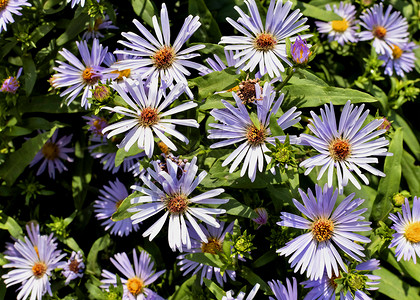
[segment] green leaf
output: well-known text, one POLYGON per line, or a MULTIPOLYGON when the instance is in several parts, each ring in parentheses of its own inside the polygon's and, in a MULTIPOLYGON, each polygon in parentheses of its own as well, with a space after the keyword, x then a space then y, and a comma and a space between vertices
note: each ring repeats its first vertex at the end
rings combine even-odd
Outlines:
POLYGON ((73 105, 69 106, 65 104, 63 98, 58 95, 42 95, 44 96, 39 96, 27 98, 24 98, 18 102, 18 109, 20 113, 30 113, 34 112, 53 113, 70 113, 85 112, 85 109, 79 105, 73 105))
POLYGON ((31 34, 31 40, 34 44, 35 43, 40 39, 50 32, 54 27, 55 26, 55 22, 44 22, 44 23, 36 28, 31 34))
POLYGON ((197 299, 192 296, 193 295, 192 290, 197 281, 197 276, 195 275, 186 280, 179 288, 178 287, 175 291, 168 299, 169 300, 192 300, 197 299))
POLYGON ((189 260, 193 261, 210 266, 221 268, 225 265, 221 260, 220 261, 219 255, 215 255, 210 253, 206 253, 198 252, 196 253, 191 253, 186 255, 185 258, 189 260))
POLYGON ((243 267, 236 273, 239 273, 239 277, 240 276, 245 279, 251 284, 254 286, 254 285, 258 283, 260 284, 260 288, 265 292, 271 292, 271 290, 267 283, 260 277, 256 274, 249 268, 245 266, 241 266, 243 267))
POLYGON ((124 148, 119 148, 116 153, 115 160, 115 167, 117 167, 122 164, 124 160, 126 157, 130 157, 138 154, 145 151, 142 149, 138 148, 137 144, 134 144, 129 150, 127 153, 124 148))
POLYGON ((411 131, 411 126, 406 122, 404 117, 398 114, 394 111, 391 112, 390 120, 393 121, 392 125, 396 128, 400 127, 404 128, 404 135, 403 137, 404 141, 410 149, 416 158, 416 159, 420 161, 420 144, 416 136, 412 130, 411 131))
POLYGON ((137 204, 131 204, 131 200, 134 198, 144 195, 143 193, 139 192, 134 192, 122 201, 116 212, 112 215, 112 220, 115 221, 120 221, 131 217, 131 216, 136 213, 131 212, 131 213, 127 211, 128 208, 133 207, 139 205, 137 204))
POLYGON ((16 38, 11 38, 11 40, 6 44, 2 44, 0 48, 0 58, 2 59, 16 46, 18 42, 16 38))
POLYGON ((411 156, 407 151, 404 151, 401 163, 402 171, 404 177, 407 182, 410 192, 413 195, 420 195, 420 166, 416 165, 416 159, 411 156))
POLYGON ((208 289, 216 296, 216 299, 220 299, 224 296, 226 296, 226 292, 215 283, 212 281, 204 277, 203 280, 208 289))
POLYGON ((294 76, 292 76, 288 83, 290 84, 297 85, 301 85, 305 84, 323 86, 329 86, 327 83, 320 78, 314 74, 307 70, 301 69, 297 69, 295 72, 294 76))
POLYGON ((246 218, 250 218, 250 219, 259 217, 258 216, 258 214, 251 208, 246 205, 241 203, 235 199, 231 197, 229 201, 227 203, 219 205, 218 207, 226 210, 226 213, 231 215, 240 216, 246 218))
POLYGON ((158 13, 156 10, 154 4, 153 6, 153 1, 147 0, 131 0, 131 2, 133 9, 134 13, 138 16, 148 25, 152 27, 153 27, 153 23, 152 18, 154 15, 158 15, 158 13))
POLYGON ((6 216, 2 214, 1 216, 0 223, 0 229, 8 230, 11 236, 17 239, 19 239, 23 237, 23 233, 22 229, 18 223, 11 217, 10 216, 6 216))
POLYGON ((387 251, 386 261, 390 264, 402 274, 400 275, 408 275, 415 280, 420 283, 420 269, 417 264, 415 264, 412 260, 406 261, 403 259, 399 261, 398 262, 395 256, 395 249, 392 248, 387 251))
POLYGON ((301 108, 306 107, 317 107, 331 102, 335 105, 345 105, 349 99, 353 104, 360 103, 364 103, 377 102, 377 99, 366 93, 352 89, 347 89, 335 87, 314 85, 315 84, 297 84, 295 85, 286 85, 281 91, 286 94, 283 110, 286 110, 294 106, 301 108))
POLYGON ((270 121, 269 125, 272 136, 284 136, 285 134, 281 127, 278 125, 276 116, 273 113, 270 117, 270 121))
POLYGON ((256 113, 255 112, 251 112, 250 117, 251 120, 255 127, 258 129, 260 128, 261 124, 256 113))
POLYGON ((398 128, 395 132, 390 143, 389 152, 393 153, 393 156, 387 156, 384 165, 384 172, 387 176, 381 178, 379 183, 377 196, 374 203, 375 208, 372 212, 371 217, 376 221, 384 220, 392 208, 391 198, 394 193, 398 193, 401 179, 401 164, 403 148, 403 133, 402 128, 398 128))
POLYGON ((239 83, 240 74, 236 74, 236 69, 232 67, 217 72, 213 72, 209 74, 192 79, 189 82, 191 87, 198 86, 198 96, 200 101, 211 96, 216 92, 225 91, 238 85, 239 83))
POLYGON ((81 144, 79 140, 76 144, 75 149, 76 158, 73 164, 74 168, 72 180, 72 194, 74 201, 75 207, 77 210, 81 210, 85 199, 87 194, 87 187, 91 179, 92 171, 93 160, 90 154, 86 151, 87 147, 81 144))
POLYGON ((191 15, 195 16, 199 16, 201 25, 199 28, 194 34, 193 38, 200 41, 205 42, 211 42, 216 43, 220 41, 222 35, 220 31, 219 27, 217 23, 208 9, 204 0, 188 0, 188 11, 191 15))
POLYGON ((102 251, 110 246, 111 242, 110 236, 107 233, 106 235, 96 240, 93 244, 90 250, 87 258, 86 269, 87 272, 95 275, 100 276, 101 272, 101 269, 97 262, 98 252, 102 251))
POLYGON ((269 251, 265 253, 256 260, 254 261, 252 265, 253 268, 258 268, 264 266, 273 261, 278 257, 278 255, 275 250, 269 250, 269 251))
POLYGON ((16 151, 10 154, 8 158, 5 163, 0 166, 0 177, 6 181, 7 185, 11 186, 19 176, 30 163, 38 152, 49 138, 50 138, 56 129, 56 126, 47 132, 40 134, 35 137, 30 139, 23 143, 22 147, 16 151))
POLYGON ((30 95, 35 84, 37 78, 36 67, 31 55, 27 54, 23 56, 22 57, 23 66, 25 82, 24 87, 26 93, 26 97, 30 95))
POLYGON ((342 18, 334 12, 319 8, 310 4, 299 1, 293 5, 292 8, 293 10, 300 9, 300 11, 304 16, 316 19, 327 22, 335 20, 340 20, 344 19, 342 18))
POLYGON ((58 37, 56 41, 57 45, 58 46, 62 46, 69 41, 73 40, 77 35, 86 29, 86 24, 89 20, 89 18, 90 18, 88 14, 82 13, 70 21, 65 32, 58 37))
POLYGON ((84 252, 83 251, 79 246, 75 240, 71 237, 69 238, 68 238, 64 240, 64 244, 65 244, 72 250, 78 252, 76 251, 80 251, 84 256, 84 252))
POLYGON ((393 299, 400 300, 418 300, 419 298, 420 288, 411 286, 403 280, 402 280, 397 276, 388 270, 381 266, 381 269, 373 271, 373 275, 380 276, 381 278, 379 285, 379 292, 393 299))

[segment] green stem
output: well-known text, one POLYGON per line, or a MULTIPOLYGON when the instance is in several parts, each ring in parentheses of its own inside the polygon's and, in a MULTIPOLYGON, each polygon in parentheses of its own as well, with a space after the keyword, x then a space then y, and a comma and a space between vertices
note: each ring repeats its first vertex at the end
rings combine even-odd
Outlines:
POLYGON ((276 89, 280 91, 287 83, 292 77, 295 73, 295 71, 293 67, 290 67, 288 70, 288 74, 285 80, 280 83, 281 84, 277 87, 278 88, 276 89))

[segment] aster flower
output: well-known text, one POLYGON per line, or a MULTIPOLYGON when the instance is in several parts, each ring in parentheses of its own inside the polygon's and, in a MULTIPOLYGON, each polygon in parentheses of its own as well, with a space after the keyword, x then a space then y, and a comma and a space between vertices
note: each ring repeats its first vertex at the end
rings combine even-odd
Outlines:
POLYGON ((125 46, 134 50, 117 50, 115 53, 134 55, 140 59, 129 59, 118 62, 120 70, 131 69, 138 69, 142 79, 152 80, 160 78, 168 87, 172 86, 173 82, 179 83, 181 82, 186 85, 186 92, 191 99, 193 98, 192 92, 188 89, 186 76, 191 74, 186 68, 192 68, 202 72, 208 68, 200 64, 190 61, 190 59, 200 55, 192 52, 205 48, 205 45, 195 45, 181 51, 183 45, 194 33, 199 28, 201 24, 198 16, 194 17, 190 15, 186 18, 182 27, 172 46, 170 40, 170 29, 168 12, 165 4, 163 2, 160 16, 161 22, 160 27, 156 16, 152 18, 157 39, 137 20, 132 21, 144 37, 141 37, 131 32, 121 34, 130 42, 124 41, 117 41, 125 46))
POLYGON ((112 83, 112 86, 130 107, 130 108, 119 106, 113 108, 105 107, 103 108, 129 117, 130 119, 120 121, 106 127, 101 133, 110 132, 105 136, 109 139, 118 134, 128 131, 124 138, 118 146, 120 148, 124 148, 127 152, 137 141, 137 146, 144 151, 148 158, 152 156, 154 149, 154 140, 153 133, 172 150, 176 151, 177 147, 164 135, 167 133, 188 144, 188 139, 175 129, 175 124, 180 125, 194 127, 199 127, 198 121, 191 119, 169 119, 163 118, 192 108, 198 105, 192 101, 186 102, 164 112, 161 112, 175 101, 184 90, 185 86, 183 83, 178 83, 162 101, 162 91, 158 89, 158 81, 152 81, 147 93, 142 84, 138 86, 131 85, 126 82, 126 86, 132 99, 117 83, 112 83))
POLYGON ((301 283, 306 288, 312 288, 303 300, 336 300, 336 290, 338 286, 336 279, 342 281, 343 288, 340 291, 340 300, 372 300, 365 292, 379 289, 377 286, 379 283, 380 277, 375 275, 369 274, 365 271, 373 271, 379 269, 379 260, 373 259, 359 264, 352 270, 339 276, 328 277, 328 274, 324 273, 323 277, 317 280, 308 280, 301 283))
POLYGON ((373 46, 378 54, 383 54, 388 53, 388 55, 392 55, 392 49, 393 45, 400 47, 407 42, 408 36, 408 24, 405 18, 397 11, 391 13, 392 7, 390 4, 385 13, 383 11, 383 3, 376 4, 361 15, 360 18, 363 22, 359 24, 367 30, 358 33, 360 41, 370 40, 373 39, 373 46))
POLYGON ((384 61, 383 65, 385 66, 385 74, 391 76, 395 73, 399 76, 404 77, 404 73, 410 72, 415 66, 416 58, 413 49, 417 48, 417 45, 413 42, 403 43, 400 48, 396 45, 392 45, 392 55, 389 55, 388 52, 384 55, 378 56, 379 59, 384 61))
POLYGON ((253 288, 246 298, 245 299, 246 293, 242 292, 242 291, 238 293, 238 294, 235 298, 233 295, 233 291, 231 290, 227 292, 226 291, 226 296, 223 296, 221 300, 250 300, 254 299, 255 296, 258 291, 260 284, 257 283, 253 288))
MULTIPOLYGON (((229 170, 231 174, 238 166, 244 160, 243 166, 241 172, 241 178, 248 171, 248 175, 252 182, 255 180, 257 169, 262 172, 264 168, 264 157, 268 164, 272 159, 264 152, 269 151, 265 143, 275 144, 276 138, 284 142, 287 136, 271 136, 271 132, 269 126, 271 116, 277 113, 284 98, 284 93, 275 101, 276 94, 272 89, 269 83, 265 83, 262 94, 258 84, 255 84, 256 98, 262 100, 256 101, 259 129, 251 119, 250 113, 237 95, 232 93, 236 103, 237 108, 226 101, 221 100, 227 109, 213 109, 210 114, 221 123, 212 123, 208 126, 215 128, 209 130, 209 139, 225 139, 211 145, 210 148, 217 148, 243 142, 240 146, 231 153, 224 161, 222 166, 226 166, 233 161, 233 163, 229 170)), ((296 107, 293 107, 277 119, 277 124, 284 130, 299 122, 299 118, 300 112, 295 112, 296 107)), ((290 143, 298 143, 297 136, 290 136, 290 143)))
MULTIPOLYGON (((281 61, 292 67, 292 65, 287 59, 285 41, 288 36, 292 42, 297 38, 294 35, 308 28, 309 25, 302 26, 307 20, 307 18, 299 19, 302 15, 298 9, 288 15, 292 6, 292 2, 288 1, 283 5, 282 0, 271 0, 268 9, 264 28, 255 0, 244 0, 247 6, 251 16, 246 15, 237 5, 235 8, 241 17, 236 22, 230 18, 225 18, 233 27, 246 36, 228 36, 222 37, 220 43, 227 44, 225 50, 237 50, 238 52, 233 58, 238 60, 234 67, 238 67, 245 63, 247 64, 242 68, 243 72, 248 70, 253 71, 258 64, 261 76, 268 73, 271 78, 276 77, 281 77, 280 72, 284 72, 284 67, 281 61)), ((312 35, 303 35, 302 37, 307 38, 312 35)))
POLYGON ((82 278, 85 265, 83 262, 83 257, 80 251, 77 252, 73 251, 72 252, 70 259, 61 266, 63 268, 62 275, 66 278, 65 283, 67 285, 69 284, 71 280, 73 280, 77 278, 82 278))
POLYGON ((13 94, 15 94, 20 85, 18 79, 20 77, 22 70, 22 68, 19 68, 16 77, 12 76, 10 76, 6 79, 4 80, 0 89, 1 92, 7 92, 13 94))
POLYGON ((343 191, 343 187, 347 185, 349 180, 353 183, 356 188, 361 189, 359 182, 355 179, 354 172, 358 175, 366 185, 369 184, 369 180, 358 168, 364 169, 377 176, 385 177, 387 175, 372 167, 369 163, 377 163, 378 159, 373 156, 389 156, 393 153, 388 153, 386 147, 390 142, 383 137, 374 139, 387 131, 385 130, 375 130, 383 123, 384 119, 375 119, 360 129, 369 114, 369 109, 362 114, 364 107, 364 103, 359 107, 352 105, 350 99, 345 105, 341 114, 338 129, 333 105, 324 105, 325 111, 321 108, 322 121, 312 110, 311 114, 313 118, 308 126, 315 136, 307 134, 301 134, 300 136, 302 143, 311 146, 321 154, 307 159, 300 163, 300 166, 307 168, 305 175, 309 174, 315 166, 321 166, 317 180, 321 179, 326 170, 328 169, 328 186, 332 187, 334 169, 336 169, 339 190, 341 195, 343 191))
POLYGON ((305 65, 308 61, 312 53, 310 50, 310 45, 308 45, 306 40, 302 40, 300 36, 298 36, 298 37, 295 41, 291 46, 291 50, 290 48, 292 58, 295 63, 299 65, 305 65))
POLYGON ((61 264, 60 260, 66 255, 61 253, 61 251, 56 249, 56 245, 50 242, 46 236, 39 236, 36 246, 25 236, 24 241, 20 240, 15 243, 14 248, 19 254, 19 256, 4 256, 10 262, 2 266, 5 268, 14 268, 6 274, 2 276, 7 287, 17 284, 21 284, 20 290, 17 296, 17 299, 28 299, 26 298, 41 300, 43 295, 47 293, 52 297, 52 293, 49 280, 53 270, 61 264))
POLYGON ((189 250, 192 246, 190 236, 187 227, 189 223, 203 243, 208 243, 209 241, 195 219, 198 219, 218 229, 220 225, 212 215, 226 213, 224 209, 202 207, 202 204, 225 204, 229 199, 218 199, 212 198, 224 192, 224 189, 216 189, 191 197, 190 195, 208 173, 203 171, 196 177, 198 169, 196 162, 198 158, 194 157, 191 162, 187 163, 184 168, 184 172, 179 175, 179 165, 168 159, 166 161, 167 171, 161 171, 157 173, 150 168, 146 169, 151 178, 151 180, 142 174, 140 177, 145 186, 139 186, 133 185, 131 188, 144 194, 144 196, 136 197, 132 199, 132 203, 141 205, 130 208, 128 212, 136 212, 131 217, 134 223, 141 222, 155 215, 164 210, 166 212, 152 226, 143 233, 143 238, 148 236, 151 241, 160 231, 169 217, 168 241, 170 246, 173 251, 177 249, 183 252, 183 244, 189 250))
POLYGON ((101 31, 99 30, 112 29, 118 29, 118 27, 112 24, 112 22, 107 14, 106 15, 105 13, 104 18, 100 17, 95 19, 95 21, 93 25, 93 27, 89 24, 87 31, 83 34, 82 39, 86 40, 93 39, 97 39, 102 38, 105 36, 99 32, 101 31))
MULTIPOLYGON (((125 277, 121 277, 124 292, 123 295, 122 300, 141 300, 150 299, 149 296, 156 296, 156 299, 163 299, 156 294, 151 290, 147 286, 155 282, 157 278, 163 274, 165 270, 155 273, 154 268, 153 270, 154 265, 148 253, 144 251, 141 251, 138 257, 135 249, 133 249, 133 253, 134 269, 126 253, 116 253, 113 258, 110 259, 112 263, 121 273, 125 277)), ((105 278, 100 281, 103 283, 100 287, 108 290, 110 285, 117 286, 117 279, 116 274, 110 272, 104 269, 101 276, 105 278)))
POLYGON ((297 300, 298 291, 297 288, 297 282, 296 278, 293 277, 293 287, 288 278, 286 279, 287 287, 285 286, 278 280, 269 281, 268 283, 271 289, 274 294, 275 298, 274 298, 270 296, 268 300, 297 300))
MULTIPOLYGON (((227 63, 227 65, 225 65, 218 55, 214 54, 213 53, 213 58, 207 58, 206 61, 211 68, 212 69, 207 69, 201 72, 200 75, 205 75, 210 73, 214 71, 221 71, 227 68, 228 67, 234 67, 237 61, 238 60, 233 58, 235 54, 233 51, 229 51, 225 49, 224 50, 225 56, 227 63)), ((239 74, 240 70, 243 66, 237 69, 236 73, 239 74)))
POLYGON ((318 28, 319 33, 328 34, 328 41, 337 41, 340 45, 344 45, 346 43, 353 43, 357 42, 357 23, 355 19, 356 11, 355 6, 349 3, 345 3, 341 1, 338 8, 335 3, 332 10, 330 4, 326 4, 326 11, 332 11, 341 17, 342 17, 342 20, 335 20, 328 22, 324 22, 316 21, 315 23, 318 28))
POLYGON ((338 192, 326 184, 323 189, 317 185, 315 186, 316 198, 309 188, 307 196, 300 188, 299 192, 303 201, 303 205, 295 199, 292 200, 296 207, 307 219, 297 215, 285 212, 281 213, 281 221, 276 225, 310 230, 308 232, 288 242, 285 247, 277 250, 280 255, 288 256, 293 254, 289 260, 291 267, 294 267, 296 272, 300 269, 301 273, 306 271, 307 277, 315 280, 321 278, 325 270, 330 279, 333 275, 339 276, 339 267, 347 273, 346 267, 336 248, 340 249, 346 254, 355 260, 360 262, 360 257, 364 257, 363 250, 365 249, 357 242, 367 243, 371 240, 352 231, 370 231, 370 222, 358 221, 364 219, 362 215, 368 208, 356 210, 365 200, 359 198, 352 200, 355 194, 353 193, 346 197, 338 206, 334 211, 334 206, 337 200, 338 192))
POLYGON ((118 62, 130 59, 137 59, 137 57, 133 55, 125 54, 117 54, 115 55, 111 53, 107 53, 107 54, 104 60, 105 65, 112 69, 111 73, 119 75, 112 80, 116 82, 127 92, 127 89, 125 85, 125 81, 128 80, 131 85, 137 83, 137 79, 139 75, 137 70, 133 70, 130 68, 122 70, 119 70, 118 62))
POLYGON ((6 24, 11 23, 15 22, 14 21, 12 14, 21 15, 23 14, 19 11, 22 9, 22 6, 33 6, 26 0, 9 0, 5 1, 1 1, 0 4, 0 32, 1 34, 2 30, 7 31, 7 29, 6 24))
POLYGON ((69 86, 60 96, 67 96, 68 102, 68 106, 78 95, 84 89, 82 97, 81 106, 87 109, 91 106, 87 99, 92 97, 92 90, 97 86, 99 81, 105 80, 116 76, 113 75, 105 74, 105 68, 101 66, 107 52, 107 47, 103 48, 98 39, 94 39, 93 41, 92 52, 89 51, 86 41, 76 42, 77 46, 82 57, 83 63, 81 63, 79 59, 66 49, 59 52, 64 58, 72 64, 72 65, 60 61, 56 61, 60 66, 53 69, 59 73, 53 75, 52 84, 54 88, 65 87, 69 86))
POLYGON ((259 229, 261 226, 266 224, 268 220, 268 214, 265 208, 261 207, 257 208, 253 210, 258 214, 258 217, 251 220, 253 221, 259 225, 257 229, 259 229))
POLYGON ((68 170, 62 161, 63 160, 70 162, 73 162, 73 159, 68 156, 68 153, 73 153, 75 149, 66 147, 70 143, 72 138, 72 134, 69 136, 62 136, 57 142, 58 130, 55 130, 53 134, 49 140, 45 143, 41 149, 35 156, 31 163, 30 162, 29 167, 32 167, 40 161, 43 160, 36 174, 37 176, 43 173, 47 167, 50 178, 55 179, 55 171, 56 169, 61 173, 68 170))
MULTIPOLYGON (((80 4, 81 7, 84 7, 86 0, 67 0, 67 3, 70 3, 71 1, 71 8, 75 8, 73 7, 77 4, 80 4)), ((101 1, 99 0, 95 0, 99 3, 101 1)))
POLYGON ((399 262, 403 257, 406 262, 412 258, 415 264, 417 256, 420 256, 420 216, 420 198, 415 196, 414 195, 412 210, 410 208, 409 202, 407 198, 405 198, 405 204, 402 204, 402 215, 398 211, 397 215, 390 213, 389 218, 393 221, 393 225, 391 228, 397 232, 393 234, 393 238, 389 247, 390 248, 396 247, 395 256, 399 262))
POLYGON ((227 275, 233 280, 235 280, 236 272, 232 270, 225 270, 222 274, 220 268, 214 267, 193 261, 186 259, 185 256, 190 253, 206 253, 217 254, 222 251, 223 244, 226 233, 232 233, 233 231, 234 222, 230 223, 224 230, 225 223, 221 221, 219 229, 208 225, 204 226, 200 223, 200 228, 206 237, 208 241, 207 243, 201 241, 201 239, 195 231, 191 231, 191 249, 187 249, 185 254, 176 257, 181 261, 177 262, 180 267, 180 271, 185 271, 182 276, 184 276, 193 271, 191 276, 197 273, 201 270, 201 278, 200 283, 203 284, 203 278, 211 279, 214 274, 219 285, 223 287, 223 283, 227 281, 227 275))
POLYGON ((115 182, 109 181, 109 185, 104 185, 102 189, 99 190, 100 193, 99 200, 96 200, 94 205, 95 209, 96 217, 99 220, 105 220, 102 224, 105 228, 106 231, 111 229, 110 233, 115 235, 122 236, 126 235, 127 237, 132 230, 137 231, 139 227, 137 224, 133 225, 131 219, 126 219, 119 221, 114 221, 111 219, 112 215, 116 212, 124 199, 129 195, 127 190, 124 185, 117 178, 115 182))

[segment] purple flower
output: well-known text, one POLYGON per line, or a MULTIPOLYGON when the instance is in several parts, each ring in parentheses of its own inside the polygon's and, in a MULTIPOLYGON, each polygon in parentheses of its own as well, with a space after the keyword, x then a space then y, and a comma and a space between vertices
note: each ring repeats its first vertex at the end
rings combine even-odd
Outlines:
POLYGON ((379 59, 384 61, 383 65, 385 66, 385 74, 391 76, 395 73, 399 76, 404 77, 405 73, 411 72, 415 65, 416 59, 413 49, 419 47, 413 42, 406 42, 408 43, 403 43, 400 47, 396 45, 392 45, 392 56, 387 51, 385 55, 378 56, 379 59))
POLYGON ((22 68, 19 68, 18 72, 16 76, 16 77, 11 76, 3 81, 3 83, 0 89, 1 92, 7 92, 13 94, 15 94, 20 85, 18 79, 20 77, 22 70, 22 68))
POLYGON ((347 255, 358 261, 365 256, 362 251, 365 249, 359 243, 367 243, 371 240, 352 231, 370 231, 370 222, 359 221, 365 219, 362 215, 368 208, 356 210, 365 200, 358 198, 353 200, 354 193, 348 196, 334 209, 338 195, 338 190, 328 187, 326 183, 323 189, 317 185, 315 187, 315 196, 309 188, 307 196, 300 188, 299 190, 303 203, 303 205, 295 199, 292 200, 296 207, 306 218, 286 212, 281 213, 281 220, 277 225, 307 230, 309 231, 290 241, 282 248, 277 250, 280 255, 291 256, 289 262, 296 272, 300 269, 301 274, 306 271, 307 276, 314 280, 322 278, 325 270, 330 278, 334 275, 339 276, 339 267, 346 273, 347 269, 340 254, 337 250, 337 247, 347 255))
POLYGON ((63 263, 62 268, 63 268, 62 275, 66 278, 65 283, 67 285, 69 284, 71 280, 73 280, 77 278, 81 278, 83 277, 83 273, 85 266, 83 262, 83 257, 80 251, 77 252, 73 251, 72 252, 70 259, 65 263, 63 263))
POLYGON ((295 41, 291 46, 291 54, 294 62, 298 64, 305 64, 307 63, 312 52, 310 50, 305 39, 303 41, 299 35, 298 37, 295 41))
POLYGON ((21 15, 23 14, 19 11, 22 9, 22 6, 33 6, 27 1, 29 0, 8 0, 4 1, 4 0, 0 2, 0 32, 1 34, 2 30, 7 31, 7 29, 6 24, 10 23, 14 23, 14 20, 12 14, 21 15))
POLYGON ((266 224, 268 220, 268 214, 265 208, 261 207, 257 208, 256 207, 255 211, 258 215, 258 217, 254 219, 251 220, 258 224, 260 224, 259 225, 257 229, 259 229, 261 226, 266 224))
POLYGON ((288 278, 286 279, 287 287, 284 285, 278 280, 269 281, 268 283, 276 298, 274 298, 270 296, 268 300, 297 300, 298 298, 297 282, 296 278, 293 277, 293 285, 291 284, 289 279, 288 278))

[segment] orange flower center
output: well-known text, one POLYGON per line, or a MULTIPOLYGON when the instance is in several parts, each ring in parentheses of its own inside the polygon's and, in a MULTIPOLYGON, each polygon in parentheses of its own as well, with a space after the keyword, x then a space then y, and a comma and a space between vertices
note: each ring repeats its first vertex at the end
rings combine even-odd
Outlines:
POLYGON ((79 262, 75 259, 74 259, 70 262, 69 266, 69 270, 75 273, 78 273, 79 271, 79 262))
POLYGON ((158 69, 163 69, 163 70, 167 69, 171 67, 175 59, 175 52, 173 48, 169 46, 164 46, 155 53, 152 57, 153 65, 158 69))
POLYGON ((34 246, 34 249, 39 259, 39 251, 37 246, 34 246))
POLYGON ((127 69, 123 70, 115 70, 110 73, 118 74, 119 76, 115 79, 118 81, 122 81, 124 77, 128 78, 129 77, 131 73, 131 69, 127 69))
POLYGON ((400 58, 403 53, 403 50, 397 46, 395 45, 393 45, 392 52, 393 58, 396 59, 400 58))
POLYGON ((332 29, 337 32, 345 32, 349 26, 349 24, 347 20, 345 19, 341 20, 335 20, 331 22, 332 29))
POLYGON ((143 292, 144 284, 142 280, 141 280, 137 277, 133 277, 129 279, 128 279, 126 283, 128 291, 133 295, 136 296, 143 292))
POLYGON ((407 240, 413 243, 419 243, 420 241, 420 222, 412 222, 405 227, 405 231, 404 235, 407 240))
POLYGON ((9 0, 0 0, 0 12, 2 11, 7 7, 9 0))
POLYGON ((94 128, 92 130, 95 134, 99 135, 103 135, 102 133, 103 125, 106 124, 106 120, 103 118, 99 118, 101 119, 95 119, 92 125, 93 125, 94 128))
POLYGON ((332 237, 334 228, 334 225, 332 221, 328 219, 322 218, 315 221, 312 225, 312 232, 313 236, 318 242, 322 242, 323 241, 328 240, 332 237))
POLYGON ((272 34, 268 33, 261 33, 257 35, 254 41, 254 48, 260 51, 266 52, 274 49, 274 48, 277 43, 276 39, 275 38, 272 34))
POLYGON ((170 196, 164 201, 167 209, 168 209, 170 213, 174 214, 178 214, 183 213, 188 209, 189 201, 185 195, 181 194, 175 194, 177 195, 170 196))
POLYGON ((383 39, 385 36, 387 32, 387 31, 384 27, 380 26, 376 26, 375 28, 374 26, 373 33, 374 37, 376 37, 380 39, 383 39))
POLYGON ((41 151, 45 158, 49 160, 52 160, 57 159, 60 153, 59 147, 54 143, 50 142, 46 142, 43 147, 41 151))
POLYGON ((349 157, 351 153, 351 147, 348 141, 339 138, 332 141, 329 146, 329 151, 331 155, 335 161, 342 161, 349 157))
POLYGON ((217 239, 212 237, 213 238, 209 238, 207 243, 202 242, 201 245, 201 250, 203 253, 207 253, 216 254, 222 250, 222 245, 221 241, 217 239))
POLYGON ((40 278, 46 273, 47 269, 47 267, 45 263, 41 262, 36 262, 32 268, 32 271, 35 277, 40 278))
POLYGON ((247 130, 246 136, 248 140, 248 141, 252 146, 256 146, 261 144, 264 143, 264 142, 266 138, 266 129, 261 125, 259 130, 255 125, 251 125, 247 130))
POLYGON ((94 78, 95 73, 94 73, 92 68, 90 67, 88 67, 83 71, 82 76, 83 79, 87 84, 92 85, 93 85, 98 82, 99 78, 100 77, 95 76, 94 78))
POLYGON ((141 111, 141 113, 139 117, 139 124, 143 127, 149 127, 154 125, 158 123, 160 119, 158 112, 156 108, 147 107, 141 111))

